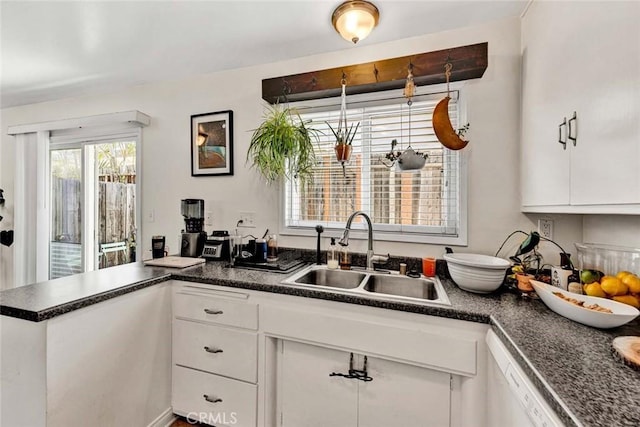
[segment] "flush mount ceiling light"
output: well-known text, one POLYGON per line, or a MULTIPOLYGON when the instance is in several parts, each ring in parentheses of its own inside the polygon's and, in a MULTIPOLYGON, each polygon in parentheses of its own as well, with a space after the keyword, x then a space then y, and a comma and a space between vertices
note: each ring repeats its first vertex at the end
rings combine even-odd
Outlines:
POLYGON ((345 39, 354 43, 354 44, 367 37, 375 26, 377 26, 379 19, 379 12, 376 6, 368 1, 358 0, 348 0, 335 9, 332 16, 332 23, 337 32, 345 39))

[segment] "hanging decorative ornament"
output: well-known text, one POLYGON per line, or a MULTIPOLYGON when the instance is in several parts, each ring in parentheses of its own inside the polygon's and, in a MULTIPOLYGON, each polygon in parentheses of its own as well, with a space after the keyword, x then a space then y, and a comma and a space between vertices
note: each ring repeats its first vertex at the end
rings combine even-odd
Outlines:
POLYGON ((447 86, 447 96, 437 103, 433 113, 432 123, 434 131, 439 141, 447 148, 454 150, 461 150, 470 142, 461 138, 461 137, 468 129, 469 125, 468 124, 457 132, 454 130, 449 117, 448 106, 450 99, 449 83, 451 74, 452 65, 449 61, 445 65, 445 74, 447 86))
POLYGON ((403 94, 404 97, 407 98, 407 102, 408 106, 412 106, 412 98, 415 94, 415 90, 416 88, 412 72, 413 70, 413 63, 409 63, 408 73, 403 94))
MULTIPOLYGON (((412 71, 413 65, 409 64, 408 73, 403 96, 407 98, 408 112, 408 148, 403 151, 393 152, 398 143, 396 139, 392 140, 391 145, 391 149, 381 161, 385 166, 390 168, 396 165, 399 170, 403 172, 414 171, 419 171, 424 167, 428 154, 414 151, 411 146, 411 114, 412 98, 415 94, 415 84, 413 78, 412 71)), ((400 138, 402 142, 402 115, 401 113, 401 125, 400 129, 401 133, 400 138)), ((402 151, 402 143, 401 144, 402 151)))
POLYGON ((336 139, 336 142, 334 148, 337 160, 341 165, 343 169, 343 176, 346 176, 345 163, 350 161, 352 150, 352 143, 358 129, 360 122, 355 125, 355 129, 353 122, 349 128, 347 123, 346 102, 346 75, 343 73, 341 81, 342 90, 341 97, 341 107, 337 131, 327 122, 327 124, 333 133, 336 139))

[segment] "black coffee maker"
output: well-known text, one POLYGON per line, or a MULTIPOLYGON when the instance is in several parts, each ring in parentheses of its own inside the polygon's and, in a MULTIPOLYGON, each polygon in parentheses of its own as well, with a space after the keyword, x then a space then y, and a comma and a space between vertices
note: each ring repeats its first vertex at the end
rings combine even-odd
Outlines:
POLYGON ((182 233, 181 244, 181 257, 197 257, 201 256, 203 250, 207 235, 203 230, 204 226, 204 200, 200 199, 183 199, 181 202, 181 213, 185 222, 185 228, 182 233))

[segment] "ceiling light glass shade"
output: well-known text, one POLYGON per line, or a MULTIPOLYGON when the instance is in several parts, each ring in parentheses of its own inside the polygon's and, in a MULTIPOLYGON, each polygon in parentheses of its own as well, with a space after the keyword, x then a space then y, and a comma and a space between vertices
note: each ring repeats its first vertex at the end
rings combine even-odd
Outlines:
POLYGON ((354 43, 354 44, 367 37, 375 26, 377 26, 379 19, 379 12, 376 6, 367 1, 355 0, 350 0, 343 3, 334 10, 332 17, 332 23, 337 32, 345 39, 354 43))

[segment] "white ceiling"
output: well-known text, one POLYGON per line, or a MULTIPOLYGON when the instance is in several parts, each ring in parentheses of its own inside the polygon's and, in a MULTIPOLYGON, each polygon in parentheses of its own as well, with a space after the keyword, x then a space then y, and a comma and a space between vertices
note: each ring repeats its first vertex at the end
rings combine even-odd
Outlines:
MULTIPOLYGON (((56 2, 0 1, 1 76, 0 91, 2 108, 112 90, 132 85, 177 78, 327 52, 355 48, 337 34, 331 25, 331 13, 342 1, 327 0, 251 1, 148 1, 56 2)), ((374 0, 381 13, 379 26, 360 45, 372 44, 461 27, 521 14, 529 0, 507 1, 420 1, 374 0)))

